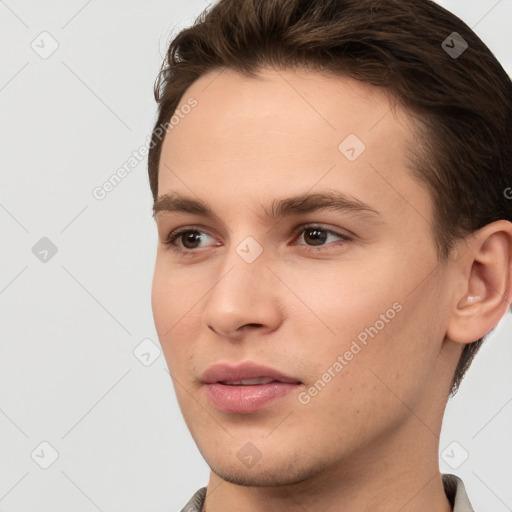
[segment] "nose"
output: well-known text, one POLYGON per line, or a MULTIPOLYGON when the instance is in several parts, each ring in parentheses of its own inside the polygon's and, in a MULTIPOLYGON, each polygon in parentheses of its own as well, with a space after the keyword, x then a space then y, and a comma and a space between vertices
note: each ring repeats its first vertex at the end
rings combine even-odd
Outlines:
POLYGON ((269 269, 265 251, 254 261, 250 263, 244 260, 233 248, 223 261, 222 270, 203 304, 202 321, 207 327, 220 337, 231 340, 239 341, 256 329, 261 334, 266 334, 276 330, 282 320, 281 302, 279 298, 279 281, 274 272, 269 269))

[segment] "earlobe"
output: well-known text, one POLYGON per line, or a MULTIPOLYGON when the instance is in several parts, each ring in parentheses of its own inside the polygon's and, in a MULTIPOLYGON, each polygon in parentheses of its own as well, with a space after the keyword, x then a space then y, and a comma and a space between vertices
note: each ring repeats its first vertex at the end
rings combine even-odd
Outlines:
POLYGON ((454 297, 454 305, 448 326, 446 336, 453 341, 464 344, 473 342, 483 337, 493 329, 508 309, 512 296, 512 222, 501 220, 489 224, 477 231, 470 237, 464 257, 455 263, 458 268, 462 280, 460 288, 464 291, 458 297, 454 297))

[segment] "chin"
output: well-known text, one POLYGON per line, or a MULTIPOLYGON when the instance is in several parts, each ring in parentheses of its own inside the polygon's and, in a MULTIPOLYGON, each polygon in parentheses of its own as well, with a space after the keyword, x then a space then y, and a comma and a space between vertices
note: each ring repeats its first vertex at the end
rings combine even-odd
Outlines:
POLYGON ((271 461, 268 456, 263 455, 259 461, 251 467, 247 466, 235 455, 234 460, 228 461, 227 451, 217 455, 216 461, 213 457, 204 457, 211 470, 222 479, 235 485, 261 487, 272 487, 292 485, 309 479, 329 469, 327 463, 317 460, 312 460, 299 462, 295 455, 287 458, 277 459, 273 456, 271 461))
POLYGON ((268 487, 283 486, 295 484, 305 479, 307 477, 298 475, 296 470, 291 473, 286 473, 284 469, 270 468, 214 468, 210 466, 213 472, 226 481, 235 485, 257 487, 268 487))

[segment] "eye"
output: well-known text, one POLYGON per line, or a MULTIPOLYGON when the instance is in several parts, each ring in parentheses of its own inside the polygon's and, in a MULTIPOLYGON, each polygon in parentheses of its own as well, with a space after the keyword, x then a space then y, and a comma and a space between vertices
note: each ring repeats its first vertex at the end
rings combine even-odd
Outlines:
POLYGON ((301 226, 294 231, 294 235, 300 233, 301 235, 298 239, 305 241, 307 246, 314 250, 315 247, 319 247, 321 251, 329 236, 333 236, 344 241, 349 241, 353 239, 347 234, 327 229, 319 225, 307 225, 305 226, 301 226), (308 242, 312 242, 310 246, 308 242))
POLYGON ((197 244, 203 240, 209 235, 203 231, 190 226, 189 227, 181 228, 170 233, 165 241, 161 242, 170 247, 172 250, 180 252, 188 252, 198 248, 197 244), (179 238, 182 248, 175 243, 179 238))

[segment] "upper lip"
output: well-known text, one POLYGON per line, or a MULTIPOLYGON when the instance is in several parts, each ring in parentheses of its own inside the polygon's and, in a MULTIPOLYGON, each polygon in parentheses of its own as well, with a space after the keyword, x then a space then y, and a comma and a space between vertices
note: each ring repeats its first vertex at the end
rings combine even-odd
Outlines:
POLYGON ((216 364, 210 367, 202 374, 201 379, 204 383, 213 383, 227 381, 238 381, 246 379, 250 379, 260 377, 272 378, 277 381, 283 382, 300 383, 298 379, 287 375, 273 368, 257 364, 253 362, 246 362, 238 365, 220 364, 216 364))

